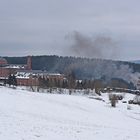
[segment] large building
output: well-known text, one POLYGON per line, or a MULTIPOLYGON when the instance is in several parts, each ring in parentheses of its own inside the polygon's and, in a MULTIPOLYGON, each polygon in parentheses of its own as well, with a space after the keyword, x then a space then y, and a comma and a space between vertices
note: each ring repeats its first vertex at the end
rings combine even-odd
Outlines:
POLYGON ((61 80, 61 82, 64 78, 64 75, 57 73, 49 73, 45 71, 37 70, 32 70, 32 60, 31 56, 28 56, 27 59, 27 64, 8 64, 7 60, 3 58, 0 58, 0 81, 3 82, 7 80, 10 74, 14 74, 16 76, 17 80, 17 85, 28 86, 35 86, 39 85, 39 77, 42 77, 47 78, 51 80, 61 80))
POLYGON ((7 79, 10 74, 14 74, 19 70, 31 70, 31 66, 32 68, 31 63, 31 56, 28 56, 27 59, 27 64, 8 64, 7 60, 4 58, 0 58, 0 80, 5 79, 7 79))
POLYGON ((27 86, 38 86, 39 84, 39 78, 49 79, 51 81, 58 81, 62 82, 65 78, 63 74, 55 73, 49 73, 45 71, 37 70, 18 70, 16 74, 17 80, 18 85, 27 86))

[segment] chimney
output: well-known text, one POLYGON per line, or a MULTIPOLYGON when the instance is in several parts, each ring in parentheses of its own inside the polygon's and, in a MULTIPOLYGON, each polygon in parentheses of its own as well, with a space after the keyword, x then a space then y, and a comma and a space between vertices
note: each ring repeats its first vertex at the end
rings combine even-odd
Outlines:
POLYGON ((31 56, 28 56, 27 59, 27 68, 28 70, 32 70, 32 60, 31 56))

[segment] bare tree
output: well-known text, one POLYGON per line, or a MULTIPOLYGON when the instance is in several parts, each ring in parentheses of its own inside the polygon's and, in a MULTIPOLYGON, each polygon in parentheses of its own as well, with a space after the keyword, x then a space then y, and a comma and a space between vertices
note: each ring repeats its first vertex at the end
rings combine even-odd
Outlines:
POLYGON ((69 93, 71 96, 72 90, 76 88, 76 80, 75 73, 73 71, 69 71, 69 73, 68 71, 66 75, 67 77, 68 83, 69 93))

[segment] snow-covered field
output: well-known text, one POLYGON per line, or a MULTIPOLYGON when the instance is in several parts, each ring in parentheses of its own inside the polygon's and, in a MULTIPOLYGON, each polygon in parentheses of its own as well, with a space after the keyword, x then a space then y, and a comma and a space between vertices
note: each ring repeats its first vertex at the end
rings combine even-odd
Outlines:
MULTIPOLYGON (((108 102, 106 93, 102 97, 106 102, 91 99, 86 96, 81 96, 53 94, 47 94, 35 93, 22 90, 17 90, 4 87, 0 87, 0 140, 140 140, 140 106, 136 105, 131 105, 131 110, 127 110, 127 104, 123 104, 121 101, 118 103, 116 108, 112 108, 108 102)), ((133 95, 127 94, 125 96, 125 100, 129 99, 133 95)))

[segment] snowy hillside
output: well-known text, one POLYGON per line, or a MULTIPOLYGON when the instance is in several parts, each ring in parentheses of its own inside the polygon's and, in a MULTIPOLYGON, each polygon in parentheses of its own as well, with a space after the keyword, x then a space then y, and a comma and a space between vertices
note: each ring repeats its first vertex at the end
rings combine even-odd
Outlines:
MULTIPOLYGON (((131 105, 131 110, 127 110, 127 104, 123 104, 120 100, 116 108, 111 108, 106 94, 105 93, 102 97, 106 102, 91 99, 86 96, 63 95, 55 94, 46 94, 36 93, 20 90, 11 89, 3 87, 0 87, 0 140, 140 140, 140 106, 136 105, 131 105)), ((129 99, 133 95, 127 94, 125 96, 125 100, 129 99)))

